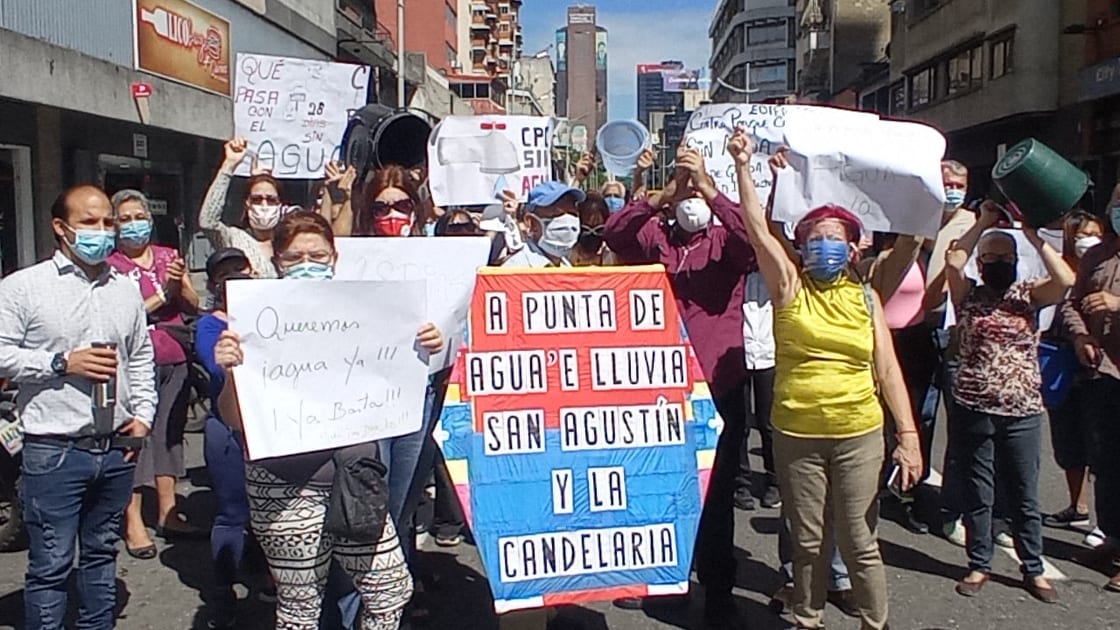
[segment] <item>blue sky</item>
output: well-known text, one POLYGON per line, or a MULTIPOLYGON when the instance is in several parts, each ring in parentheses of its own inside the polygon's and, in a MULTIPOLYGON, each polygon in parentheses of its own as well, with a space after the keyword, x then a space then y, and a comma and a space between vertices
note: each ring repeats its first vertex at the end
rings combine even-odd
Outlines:
MULTIPOLYGON (((640 63, 655 63, 669 58, 684 61, 688 67, 706 67, 710 53, 710 43, 707 35, 710 19, 719 0, 589 0, 584 3, 596 6, 598 24, 608 29, 608 81, 609 113, 611 119, 636 117, 636 65, 640 63)), ((565 26, 567 7, 578 2, 562 0, 526 0, 521 10, 524 38, 524 55, 528 56, 553 44, 556 29, 565 26)))

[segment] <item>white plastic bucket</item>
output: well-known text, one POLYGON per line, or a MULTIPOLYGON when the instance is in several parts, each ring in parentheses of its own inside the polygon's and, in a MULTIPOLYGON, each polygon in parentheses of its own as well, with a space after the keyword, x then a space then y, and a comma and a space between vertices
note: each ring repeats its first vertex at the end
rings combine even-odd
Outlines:
POLYGON ((612 174, 622 176, 630 174, 634 169, 642 152, 650 146, 651 136, 649 132, 640 122, 633 120, 618 120, 606 123, 599 130, 596 141, 596 146, 606 170, 612 174))

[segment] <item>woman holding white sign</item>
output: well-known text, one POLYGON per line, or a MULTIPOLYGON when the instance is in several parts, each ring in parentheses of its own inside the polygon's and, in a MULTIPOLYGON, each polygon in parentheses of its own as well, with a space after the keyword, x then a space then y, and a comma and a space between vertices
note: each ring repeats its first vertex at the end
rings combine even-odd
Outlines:
MULTIPOLYGON (((345 448, 269 459, 245 464, 252 527, 268 561, 277 589, 277 627, 286 630, 316 630, 332 556, 352 579, 362 599, 361 628, 367 630, 396 629, 412 592, 412 584, 392 519, 387 516, 379 543, 363 543, 334 536, 324 531, 335 473, 335 455, 373 457, 377 445, 368 443, 345 448)), ((313 212, 297 212, 283 217, 273 234, 274 260, 277 273, 285 279, 332 279, 337 258, 333 233, 327 220, 313 212)), ((214 351, 215 362, 229 373, 244 359, 238 334, 226 329, 220 336, 214 351)), ((222 419, 238 430, 242 422, 233 378, 228 378, 217 402, 222 419)), ((440 331, 430 323, 422 325, 416 337, 420 346, 432 353, 441 350, 444 342, 440 331)))
POLYGON ((792 523, 794 587, 791 604, 798 627, 821 628, 827 583, 832 534, 849 571, 864 630, 877 630, 887 627, 886 575, 878 545, 876 529, 880 476, 884 458, 883 411, 876 394, 881 394, 895 419, 899 445, 893 453, 898 486, 905 491, 920 478, 922 465, 918 432, 882 306, 874 291, 858 282, 852 270, 862 227, 855 215, 835 205, 814 209, 795 226, 799 262, 772 232, 751 177, 752 142, 743 129, 738 129, 726 149, 735 161, 743 219, 774 306, 774 335, 777 349, 772 420, 776 467, 785 513, 792 523))
POLYGON ((248 142, 243 138, 233 138, 224 144, 224 160, 205 197, 199 216, 199 225, 215 249, 230 248, 240 249, 248 256, 255 274, 263 278, 277 278, 276 271, 271 262, 273 232, 282 215, 279 182, 266 172, 254 172, 247 184, 248 192, 244 201, 243 219, 247 227, 232 226, 223 222, 228 190, 236 169, 248 154, 248 142))

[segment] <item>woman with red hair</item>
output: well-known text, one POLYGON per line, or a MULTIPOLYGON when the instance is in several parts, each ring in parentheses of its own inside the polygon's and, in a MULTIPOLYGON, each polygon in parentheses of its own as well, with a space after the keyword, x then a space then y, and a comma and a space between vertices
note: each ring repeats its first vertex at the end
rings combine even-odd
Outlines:
POLYGON ((876 537, 878 496, 885 449, 880 394, 895 419, 899 444, 892 456, 900 489, 905 491, 920 478, 922 465, 919 438, 904 382, 879 298, 857 279, 851 268, 857 258, 862 226, 858 218, 839 206, 829 205, 813 210, 796 225, 794 244, 800 255, 790 252, 772 232, 750 174, 751 140, 741 129, 731 139, 727 147, 736 164, 743 219, 773 303, 776 358, 772 420, 775 458, 784 511, 792 526, 794 586, 790 604, 799 628, 822 628, 831 546, 835 542, 849 571, 864 630, 887 628, 886 576, 876 537))

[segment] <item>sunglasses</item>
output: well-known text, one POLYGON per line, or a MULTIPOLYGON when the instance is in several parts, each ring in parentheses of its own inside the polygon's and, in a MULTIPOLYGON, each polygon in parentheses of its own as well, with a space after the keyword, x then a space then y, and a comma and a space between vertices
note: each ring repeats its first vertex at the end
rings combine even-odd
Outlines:
POLYGON ((287 267, 307 261, 323 264, 331 264, 334 254, 332 251, 321 250, 307 253, 299 252, 285 252, 276 256, 282 266, 287 267))
POLYGON ((447 224, 445 231, 447 234, 452 235, 473 234, 478 232, 477 226, 471 222, 464 223, 451 223, 447 224))
POLYGON ((414 206, 412 200, 408 199, 402 199, 394 202, 374 201, 371 205, 371 209, 374 214, 384 214, 394 210, 407 214, 412 213, 414 206))
POLYGON ((266 195, 254 194, 249 196, 249 202, 252 204, 270 204, 274 205, 279 203, 279 197, 275 195, 266 195))

